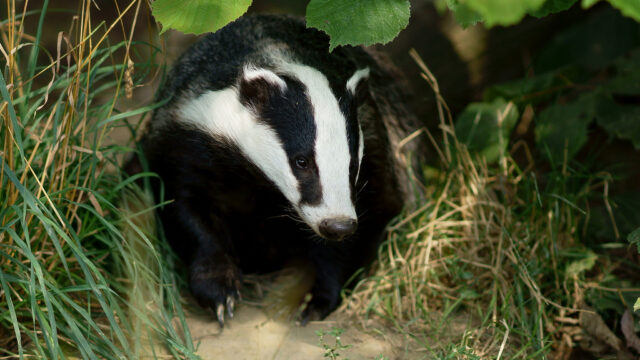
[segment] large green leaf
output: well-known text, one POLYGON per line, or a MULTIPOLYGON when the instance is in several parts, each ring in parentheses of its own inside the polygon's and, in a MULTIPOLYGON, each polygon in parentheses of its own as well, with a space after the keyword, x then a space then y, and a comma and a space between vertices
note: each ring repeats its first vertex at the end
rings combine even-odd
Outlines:
POLYGON ((501 98, 497 98, 493 103, 472 103, 460 114, 456 121, 455 128, 456 134, 459 140, 467 145, 469 150, 480 153, 490 162, 497 160, 500 156, 506 150, 511 132, 519 117, 518 110, 514 103, 508 102, 501 98))
POLYGON ((152 7, 152 12, 157 21, 163 25, 162 32, 170 28, 178 30, 185 33, 190 33, 199 34, 207 32, 213 32, 221 28, 227 24, 243 15, 251 4, 252 0, 154 0, 152 7))
POLYGON ((464 4, 481 15, 484 19, 486 26, 503 25, 510 25, 518 23, 526 14, 540 9, 545 2, 545 0, 467 0, 459 2, 464 4))
POLYGON ((634 311, 639 311, 640 309, 640 299, 639 297, 636 301, 636 303, 634 305, 634 311))
POLYGON ((589 124, 593 118, 593 108, 590 104, 593 100, 595 94, 588 94, 571 103, 565 104, 552 104, 539 114, 536 121, 535 134, 536 142, 541 150, 549 156, 552 163, 557 165, 562 163, 565 159, 570 160, 580 150, 587 140, 587 129, 589 124))
POLYGON ((307 26, 317 28, 330 35, 330 51, 340 45, 371 45, 377 43, 387 43, 394 39, 402 29, 408 25, 410 14, 410 4, 408 0, 311 0, 306 9, 307 26))

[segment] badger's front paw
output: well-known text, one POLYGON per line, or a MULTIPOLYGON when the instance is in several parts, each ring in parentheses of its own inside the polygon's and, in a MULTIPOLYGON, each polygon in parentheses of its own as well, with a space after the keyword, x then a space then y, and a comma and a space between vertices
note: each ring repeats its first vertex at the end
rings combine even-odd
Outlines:
POLYGON ((217 317, 218 322, 221 328, 224 327, 225 313, 226 307, 227 316, 232 320, 235 302, 239 297, 239 289, 241 282, 241 273, 238 267, 231 261, 226 259, 221 261, 204 260, 194 262, 190 268, 190 285, 192 293, 202 308, 209 308, 213 310, 217 317))

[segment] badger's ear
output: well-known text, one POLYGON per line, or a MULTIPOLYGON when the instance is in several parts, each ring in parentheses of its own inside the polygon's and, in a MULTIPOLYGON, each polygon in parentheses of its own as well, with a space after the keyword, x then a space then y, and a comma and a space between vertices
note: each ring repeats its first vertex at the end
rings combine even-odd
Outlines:
POLYGON ((270 97, 278 92, 283 92, 287 86, 285 81, 275 73, 269 69, 246 66, 243 70, 240 80, 239 87, 239 96, 240 102, 244 105, 255 109, 260 110, 264 104, 268 101, 270 97))
POLYGON ((370 71, 368 67, 361 69, 354 72, 354 73, 348 80, 346 84, 347 92, 348 90, 355 99, 361 100, 366 92, 367 83, 369 76, 370 71))

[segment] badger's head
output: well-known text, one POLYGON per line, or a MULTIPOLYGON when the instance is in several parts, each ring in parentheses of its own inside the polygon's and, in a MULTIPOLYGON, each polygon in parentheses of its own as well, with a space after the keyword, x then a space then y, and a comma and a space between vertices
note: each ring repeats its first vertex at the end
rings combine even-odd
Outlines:
POLYGON ((328 240, 338 240, 353 234, 356 230, 358 221, 355 206, 356 184, 364 151, 363 135, 357 119, 356 98, 369 74, 368 68, 358 70, 338 84, 332 83, 319 71, 311 67, 294 63, 282 63, 270 69, 245 64, 235 86, 203 95, 182 110, 182 118, 195 120, 217 136, 221 136, 235 144, 250 161, 254 164, 273 182, 303 220, 315 233, 328 240))

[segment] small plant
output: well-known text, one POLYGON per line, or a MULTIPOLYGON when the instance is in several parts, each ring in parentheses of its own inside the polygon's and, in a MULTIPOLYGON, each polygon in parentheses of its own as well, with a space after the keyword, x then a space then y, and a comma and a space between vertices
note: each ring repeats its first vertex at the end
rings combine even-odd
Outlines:
MULTIPOLYGON (((347 345, 343 344, 341 340, 341 336, 344 332, 344 329, 335 327, 332 327, 331 330, 320 330, 316 331, 316 334, 319 338, 319 344, 323 347, 325 351, 323 355, 324 358, 335 360, 340 358, 340 354, 339 351, 345 350, 351 348, 352 345, 347 345), (331 336, 335 338, 335 343, 329 344, 324 340, 327 335, 331 336)), ((385 359, 381 356, 375 359, 385 359)), ((349 360, 346 357, 345 360, 349 360)))

